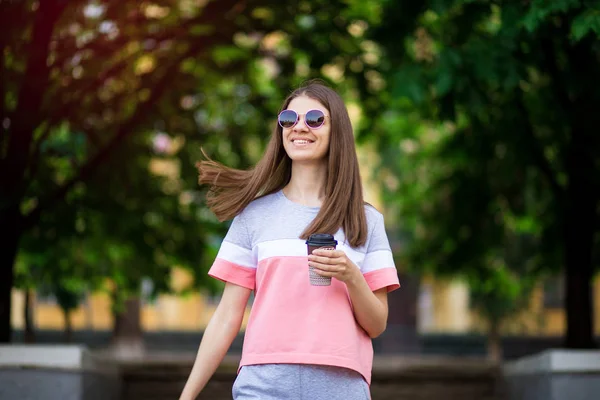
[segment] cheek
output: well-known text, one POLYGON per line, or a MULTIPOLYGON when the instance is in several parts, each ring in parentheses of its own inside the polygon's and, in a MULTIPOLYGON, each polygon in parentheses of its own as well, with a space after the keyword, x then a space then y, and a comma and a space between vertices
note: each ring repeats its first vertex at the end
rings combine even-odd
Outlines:
POLYGON ((331 138, 328 132, 326 133, 325 133, 321 136, 321 140, 324 145, 328 148, 330 144, 331 140, 331 138))

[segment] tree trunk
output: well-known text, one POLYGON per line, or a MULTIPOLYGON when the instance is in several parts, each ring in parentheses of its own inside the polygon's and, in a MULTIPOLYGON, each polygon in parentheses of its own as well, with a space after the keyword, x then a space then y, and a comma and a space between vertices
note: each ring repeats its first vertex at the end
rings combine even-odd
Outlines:
POLYGON ((33 294, 31 289, 26 289, 25 292, 24 322, 25 322, 24 335, 24 343, 36 343, 35 333, 35 329, 33 319, 33 294))
POLYGON ((11 317, 12 302, 11 297, 14 278, 14 264, 16 259, 21 233, 20 225, 21 217, 17 206, 13 206, 3 210, 1 202, 6 198, 0 198, 0 301, 0 343, 7 343, 11 341, 12 334, 11 317))
POLYGON ((503 353, 501 341, 500 328, 500 324, 498 320, 490 320, 489 324, 490 324, 488 333, 487 342, 487 352, 488 358, 492 361, 496 363, 500 363, 503 358, 503 353))
POLYGON ((588 181, 593 170, 593 159, 586 156, 587 151, 580 149, 586 143, 579 143, 578 136, 573 134, 573 146, 568 158, 569 176, 570 180, 567 190, 567 199, 565 221, 565 289, 566 331, 565 344, 567 348, 595 348, 594 337, 592 291, 593 268, 592 260, 595 214, 595 205, 588 181))
MULTIPOLYGON (((0 343, 8 343, 11 339, 11 294, 14 278, 14 266, 23 224, 19 207, 23 197, 25 172, 28 165, 33 133, 40 120, 41 107, 46 90, 49 75, 48 58, 54 25, 67 5, 67 1, 42 1, 36 13, 27 48, 27 65, 17 97, 17 106, 13 114, 9 136, 3 138, 2 145, 6 147, 0 155, 0 242, 0 343)), ((0 96, 5 96, 5 92, 0 92, 0 96)))
POLYGON ((67 343, 71 343, 72 341, 72 332, 73 334, 71 319, 71 311, 63 308, 64 326, 64 342, 67 343))
POLYGON ((593 268, 593 247, 597 206, 600 199, 599 189, 596 184, 595 159, 600 142, 597 138, 600 121, 600 94, 589 85, 590 78, 597 76, 597 60, 595 54, 591 49, 594 43, 590 38, 570 47, 567 54, 572 69, 571 73, 576 74, 571 82, 569 94, 572 99, 572 106, 568 110, 571 115, 571 135, 567 149, 565 163, 568 180, 565 199, 564 229, 565 239, 565 303, 567 328, 565 340, 566 348, 595 348, 594 335, 592 290, 593 268))
POLYGON ((141 303, 139 297, 130 297, 125 302, 124 309, 114 315, 114 319, 113 336, 109 350, 116 356, 122 358, 136 358, 142 356, 144 352, 144 347, 140 316, 141 303))
POLYGON ((596 211, 600 197, 599 189, 595 181, 597 174, 594 161, 600 146, 597 132, 600 121, 600 94, 590 82, 596 81, 598 67, 597 58, 594 48, 597 40, 590 35, 574 44, 568 38, 568 28, 571 23, 565 20, 542 42, 546 56, 545 64, 552 79, 554 96, 560 107, 570 127, 570 139, 566 146, 563 159, 567 181, 564 193, 556 193, 556 199, 560 210, 558 214, 563 232, 564 254, 566 332, 564 346, 568 348, 595 348, 594 337, 592 291, 593 266, 592 259, 596 215, 596 211), (559 66, 560 54, 564 54, 569 65, 559 66))

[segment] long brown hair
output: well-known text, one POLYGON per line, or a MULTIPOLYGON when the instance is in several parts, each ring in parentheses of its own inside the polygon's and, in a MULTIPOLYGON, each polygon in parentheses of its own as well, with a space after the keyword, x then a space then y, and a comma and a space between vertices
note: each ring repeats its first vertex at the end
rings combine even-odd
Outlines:
MULTIPOLYGON (((312 81, 290 93, 279 111, 285 110, 294 98, 304 96, 317 100, 328 110, 331 117, 330 138, 328 157, 328 168, 324 191, 325 195, 323 203, 316 217, 300 236, 305 239, 312 233, 327 233, 334 234, 341 226, 349 243, 353 248, 365 244, 367 237, 367 227, 362 188, 353 132, 348 112, 342 99, 335 91, 319 82, 312 81)), ((203 152, 207 160, 196 163, 199 170, 199 183, 211 185, 207 197, 207 204, 220 221, 229 220, 238 214, 253 200, 281 190, 288 184, 291 178, 291 160, 284 149, 282 135, 282 129, 277 123, 262 159, 253 168, 246 170, 230 168, 212 160, 203 152)))

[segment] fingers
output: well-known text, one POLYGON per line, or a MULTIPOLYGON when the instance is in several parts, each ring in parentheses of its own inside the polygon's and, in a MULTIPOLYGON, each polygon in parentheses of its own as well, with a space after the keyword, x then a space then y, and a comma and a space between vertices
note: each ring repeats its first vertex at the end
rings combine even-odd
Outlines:
POLYGON ((338 272, 326 271, 315 268, 314 271, 319 275, 325 277, 337 277, 335 276, 339 273, 338 272))
POLYGON ((335 271, 339 270, 339 268, 337 264, 332 262, 322 262, 310 260, 308 264, 309 266, 323 270, 328 271, 335 271))
POLYGON ((343 263, 343 259, 341 258, 336 258, 321 256, 311 255, 309 256, 308 257, 309 261, 318 263, 323 264, 334 265, 343 263))
POLYGON ((312 253, 313 255, 326 257, 333 258, 339 258, 345 256, 344 252, 340 250, 333 250, 319 249, 315 249, 312 253))
POLYGON ((308 264, 315 269, 315 272, 321 276, 328 277, 335 277, 339 279, 347 272, 347 259, 345 253, 340 250, 330 250, 318 249, 308 256, 309 263, 308 264))
POLYGON ((315 249, 308 257, 309 261, 312 261, 324 264, 328 264, 332 265, 339 264, 346 264, 346 256, 344 252, 340 250, 333 250, 315 249))

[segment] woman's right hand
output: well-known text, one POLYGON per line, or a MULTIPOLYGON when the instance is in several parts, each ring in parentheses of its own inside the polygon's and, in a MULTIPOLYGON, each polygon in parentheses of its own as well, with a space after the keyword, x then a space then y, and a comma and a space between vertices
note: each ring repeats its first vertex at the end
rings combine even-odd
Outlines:
POLYGON ((194 400, 206 385, 222 361, 233 341, 240 329, 249 297, 251 293, 250 289, 227 282, 220 301, 204 332, 193 367, 181 395, 179 400, 194 400))

